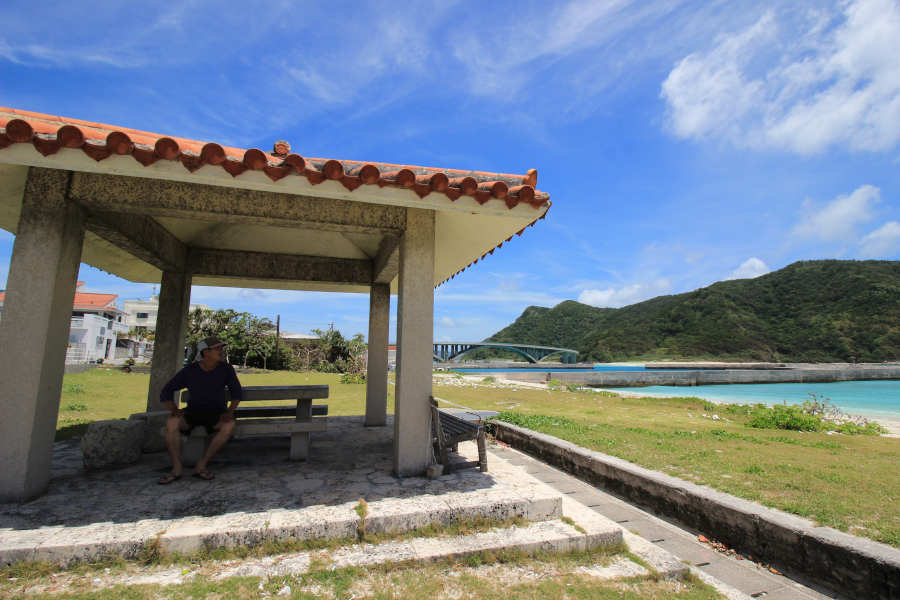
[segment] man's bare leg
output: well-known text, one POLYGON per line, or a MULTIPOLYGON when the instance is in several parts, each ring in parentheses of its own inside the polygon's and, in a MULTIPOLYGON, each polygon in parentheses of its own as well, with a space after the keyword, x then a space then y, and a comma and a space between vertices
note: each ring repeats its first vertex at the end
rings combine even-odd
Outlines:
POLYGON ((183 466, 181 462, 180 451, 181 432, 187 429, 187 425, 182 416, 169 416, 166 422, 166 443, 172 463, 172 471, 169 476, 162 478, 161 482, 171 477, 176 479, 182 476, 183 472, 183 466))
POLYGON ((221 449, 231 436, 235 426, 235 421, 231 421, 221 422, 216 425, 217 432, 210 442, 202 459, 198 461, 195 467, 195 473, 205 473, 208 461, 221 449))

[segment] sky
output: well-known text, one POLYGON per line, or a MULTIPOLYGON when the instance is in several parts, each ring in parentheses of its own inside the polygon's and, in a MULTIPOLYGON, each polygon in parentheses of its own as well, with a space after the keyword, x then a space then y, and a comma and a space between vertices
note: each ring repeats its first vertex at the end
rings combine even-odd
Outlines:
MULTIPOLYGON (((802 259, 900 259, 900 0, 703 1, 655 0, 376 3, 271 1, 264 4, 216 1, 35 3, 7 0, 0 12, 0 105, 248 148, 270 148, 276 139, 286 139, 300 155, 508 173, 538 169, 538 188, 549 193, 553 204, 546 219, 435 291, 435 341, 480 341, 509 324, 529 305, 552 306, 566 299, 615 308, 660 295, 687 292, 725 279, 755 277, 802 259)), ((304 333, 333 324, 345 334, 367 333, 367 295, 193 287, 192 301, 281 319, 283 330, 304 333)), ((153 286, 131 283, 82 264, 79 277, 90 291, 118 293, 120 300, 150 296, 153 286)), ((4 287, 15 236, 0 230, 0 289, 4 287)))

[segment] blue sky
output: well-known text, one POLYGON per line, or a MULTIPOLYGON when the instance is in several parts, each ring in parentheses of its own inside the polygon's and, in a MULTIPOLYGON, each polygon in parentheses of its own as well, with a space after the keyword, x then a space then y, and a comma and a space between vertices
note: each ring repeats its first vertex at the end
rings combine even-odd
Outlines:
MULTIPOLYGON (((554 204, 546 219, 435 292, 435 340, 483 339, 511 322, 529 305, 550 306, 569 298, 600 306, 621 306, 662 294, 686 292, 727 278, 755 276, 805 258, 900 258, 900 3, 891 0, 788 2, 610 0, 601 2, 515 2, 315 3, 131 2, 63 3, 5 2, 0 40, 0 105, 114 124, 242 147, 270 148, 275 139, 286 138, 300 155, 516 173, 538 168, 539 188, 550 193, 554 204)), ((366 296, 194 287, 192 301, 281 317, 284 330, 304 332, 333 323, 345 333, 366 332, 368 302, 366 296)), ((129 283, 83 265, 80 276, 92 290, 119 293, 122 299, 149 296, 152 286, 129 283)), ((5 282, 14 236, 0 231, 0 282, 5 282)))

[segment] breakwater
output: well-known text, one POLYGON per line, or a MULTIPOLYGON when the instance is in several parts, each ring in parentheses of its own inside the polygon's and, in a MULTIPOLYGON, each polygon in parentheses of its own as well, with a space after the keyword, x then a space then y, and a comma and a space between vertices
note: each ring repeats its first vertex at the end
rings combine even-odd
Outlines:
POLYGON ((598 387, 638 387, 656 385, 687 386, 748 383, 801 383, 867 380, 900 380, 900 366, 885 366, 808 368, 748 369, 730 369, 693 371, 689 370, 669 371, 624 371, 620 372, 598 371, 548 373, 534 372, 511 372, 504 375, 506 379, 529 382, 543 382, 551 378, 563 382, 598 387))

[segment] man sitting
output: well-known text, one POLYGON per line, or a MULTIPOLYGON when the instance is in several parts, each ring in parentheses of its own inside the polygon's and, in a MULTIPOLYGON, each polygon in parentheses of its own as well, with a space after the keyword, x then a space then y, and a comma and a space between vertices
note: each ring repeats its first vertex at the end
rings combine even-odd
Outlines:
POLYGON ((190 432, 194 427, 203 426, 209 434, 215 433, 202 459, 197 462, 193 476, 205 480, 212 480, 215 476, 207 470, 207 463, 226 443, 234 429, 234 412, 242 398, 242 389, 232 366, 223 360, 224 343, 213 335, 199 342, 195 362, 179 371, 161 390, 160 401, 168 407, 171 413, 167 420, 166 441, 173 465, 172 472, 159 480, 159 484, 169 484, 181 478, 183 474, 180 452, 181 434, 190 432), (190 397, 184 410, 178 408, 173 399, 174 392, 185 388, 189 390, 190 397), (231 394, 231 404, 226 410, 225 395, 226 386, 231 394))

